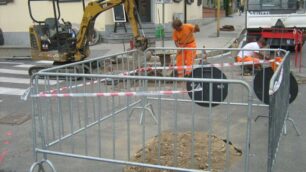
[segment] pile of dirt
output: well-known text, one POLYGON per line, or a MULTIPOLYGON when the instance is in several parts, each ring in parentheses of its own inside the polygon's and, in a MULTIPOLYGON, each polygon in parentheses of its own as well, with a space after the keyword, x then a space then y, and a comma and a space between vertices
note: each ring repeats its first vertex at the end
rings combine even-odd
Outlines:
MULTIPOLYGON (((194 161, 192 161, 192 132, 184 132, 174 133, 169 131, 161 133, 160 138, 157 136, 149 140, 144 149, 140 149, 131 159, 131 161, 136 162, 140 162, 152 164, 159 164, 165 166, 174 166, 178 167, 195 169, 208 170, 208 158, 209 136, 207 133, 201 132, 194 132, 194 153, 193 157, 194 161), (158 158, 159 146, 160 144, 160 158, 158 158), (145 151, 145 158, 143 162, 143 151, 145 151), (176 157, 176 164, 174 161, 174 157, 176 157)), ((222 170, 223 172, 225 165, 226 161, 226 140, 221 139, 216 136, 212 135, 210 138, 212 147, 211 148, 211 154, 212 171, 222 170)), ((229 154, 229 166, 240 159, 242 155, 242 151, 235 147, 229 142, 228 148, 229 154)), ((124 168, 123 172, 167 172, 167 170, 161 170, 149 168, 131 166, 124 168)))

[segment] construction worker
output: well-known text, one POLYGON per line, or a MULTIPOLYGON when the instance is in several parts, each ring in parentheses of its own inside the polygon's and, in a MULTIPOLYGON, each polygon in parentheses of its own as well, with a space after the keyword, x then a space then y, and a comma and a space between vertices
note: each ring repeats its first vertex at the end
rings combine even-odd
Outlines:
MULTIPOLYGON (((249 42, 251 43, 246 44, 238 54, 235 60, 237 61, 235 62, 251 62, 255 64, 254 66, 256 70, 261 68, 261 65, 255 63, 259 63, 260 59, 264 59, 264 55, 259 52, 259 48, 260 49, 266 46, 266 41, 262 36, 258 41, 254 42, 249 42), (246 50, 248 49, 256 49, 254 50, 246 50)), ((254 65, 246 65, 244 69, 247 71, 245 72, 252 72, 248 70, 252 70, 253 66, 254 65)))
MULTIPOLYGON (((176 47, 185 48, 196 48, 196 41, 193 33, 198 32, 200 31, 199 27, 196 23, 195 25, 189 24, 183 24, 179 19, 175 19, 172 24, 173 29, 174 29, 172 37, 176 47)), ((194 60, 196 56, 196 50, 179 50, 177 53, 176 62, 176 66, 180 67, 181 66, 186 66, 191 67, 186 69, 186 73, 184 73, 184 69, 182 68, 178 68, 177 73, 178 71, 178 77, 183 77, 186 75, 190 75, 192 71, 192 67, 194 60)))

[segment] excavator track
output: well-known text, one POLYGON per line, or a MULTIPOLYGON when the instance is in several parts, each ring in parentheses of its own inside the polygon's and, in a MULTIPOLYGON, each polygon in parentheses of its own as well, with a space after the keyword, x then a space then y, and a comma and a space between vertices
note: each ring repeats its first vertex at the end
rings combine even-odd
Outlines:
POLYGON ((43 69, 45 69, 53 67, 53 65, 35 65, 37 66, 33 66, 29 68, 28 72, 29 76, 31 76, 36 73, 43 69))
MULTIPOLYGON (((53 71, 51 72, 62 73, 77 73, 86 74, 90 73, 89 64, 87 66, 86 63, 84 67, 84 65, 80 65, 79 67, 74 67, 62 69, 58 69, 57 71, 53 71)), ((63 65, 63 63, 55 63, 52 65, 38 65, 30 67, 28 71, 29 76, 31 76, 36 73, 37 73, 41 70, 50 68, 63 65)), ((53 77, 51 76, 48 78, 53 79, 57 79, 64 80, 67 78, 65 77, 61 77, 55 76, 53 77)), ((71 80, 78 80, 81 78, 74 78, 71 80)), ((92 70, 93 69, 97 68, 95 66, 91 66, 92 70)))

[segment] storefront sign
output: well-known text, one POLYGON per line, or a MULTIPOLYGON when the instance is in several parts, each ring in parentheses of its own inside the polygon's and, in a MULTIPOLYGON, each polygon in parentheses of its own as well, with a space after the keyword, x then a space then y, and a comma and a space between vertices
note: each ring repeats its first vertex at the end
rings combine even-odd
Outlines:
POLYGON ((159 4, 164 4, 162 3, 166 4, 167 3, 168 4, 173 3, 172 0, 156 0, 156 3, 159 4))
POLYGON ((269 15, 270 13, 270 11, 249 11, 250 15, 269 15))

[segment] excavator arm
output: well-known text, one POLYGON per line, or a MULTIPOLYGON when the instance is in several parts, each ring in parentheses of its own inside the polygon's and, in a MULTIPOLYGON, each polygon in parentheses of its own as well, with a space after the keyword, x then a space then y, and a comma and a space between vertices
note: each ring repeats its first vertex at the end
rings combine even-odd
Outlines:
POLYGON ((112 8, 121 4, 124 4, 124 7, 128 17, 129 22, 131 26, 136 48, 140 48, 145 49, 147 48, 147 39, 146 39, 142 36, 140 36, 137 19, 135 15, 135 1, 133 0, 96 0, 98 1, 91 2, 86 6, 84 12, 80 27, 80 29, 76 39, 77 39, 76 44, 76 52, 74 55, 74 59, 75 61, 79 61, 85 58, 89 55, 89 48, 88 41, 90 33, 93 31, 96 18, 102 13, 112 8))

